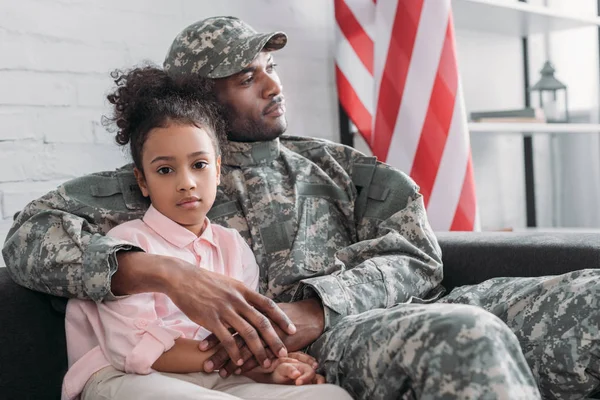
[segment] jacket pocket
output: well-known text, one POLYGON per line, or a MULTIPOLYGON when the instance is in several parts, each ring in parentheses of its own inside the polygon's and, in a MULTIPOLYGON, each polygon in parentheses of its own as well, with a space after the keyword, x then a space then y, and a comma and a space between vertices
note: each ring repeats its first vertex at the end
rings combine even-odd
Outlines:
POLYGON ((335 255, 338 250, 349 245, 352 237, 351 221, 338 207, 350 207, 349 202, 342 202, 325 197, 308 195, 302 197, 300 210, 298 232, 294 245, 294 253, 297 259, 297 263, 307 270, 313 272, 312 276, 327 274, 337 268, 335 264, 335 255))

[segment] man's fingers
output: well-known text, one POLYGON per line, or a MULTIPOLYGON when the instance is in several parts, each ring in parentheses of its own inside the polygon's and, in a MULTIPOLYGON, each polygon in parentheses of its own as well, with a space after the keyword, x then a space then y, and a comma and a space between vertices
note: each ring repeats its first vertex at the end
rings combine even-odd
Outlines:
POLYGON ((269 318, 287 334, 292 335, 296 332, 296 328, 289 317, 288 317, 274 301, 256 292, 249 292, 247 299, 253 304, 253 306, 269 318))
MULTIPOLYGON (((242 362, 236 339, 223 324, 218 324, 215 328, 213 333, 217 336, 220 342, 230 359, 234 360, 234 362, 242 362)), ((212 361, 214 357, 218 352, 210 358, 204 364, 204 369, 206 373, 211 372, 218 368, 216 361, 220 361, 216 359, 212 361)), ((219 363, 220 365, 224 364, 225 360, 224 362, 219 363)))
MULTIPOLYGON (((224 367, 228 374, 239 374, 247 372, 252 370, 259 366, 259 364, 248 348, 244 346, 240 349, 242 357, 245 361, 243 365, 239 367, 230 361, 224 367)), ((265 349, 268 358, 272 360, 275 359, 270 349, 266 348, 265 349)), ((272 366, 269 368, 273 368, 273 364, 272 366)))
MULTIPOLYGON (((255 309, 250 309, 245 316, 251 326, 256 327, 262 339, 268 348, 270 348, 273 353, 276 357, 283 357, 287 356, 287 350, 271 324, 270 320, 264 315, 259 312, 255 309)), ((247 340, 246 342, 253 353, 257 355, 252 346, 247 340)), ((257 357, 262 366, 264 360, 257 357)), ((244 336, 242 332, 238 331, 240 335, 244 336)))
POLYGON ((203 366, 204 372, 209 373, 213 372, 215 370, 219 369, 230 359, 227 351, 223 348, 221 348, 207 360, 204 362, 203 366))
POLYGON ((212 334, 211 334, 203 340, 201 342, 199 345, 199 349, 202 351, 207 351, 213 348, 220 343, 219 340, 216 335, 212 334))
MULTIPOLYGON (((225 348, 221 348, 207 360, 205 362, 203 366, 205 372, 209 373, 215 370, 220 369, 229 361, 230 361, 230 357, 225 348)), ((234 339, 238 348, 242 348, 244 346, 244 342, 242 338, 236 335, 234 339)))
POLYGON ((250 357, 240 368, 240 373, 244 373, 249 371, 255 368, 259 365, 257 361, 254 357, 250 357))
POLYGON ((237 365, 230 360, 221 368, 220 375, 223 377, 227 377, 233 374, 237 374, 248 371, 252 369, 258 365, 258 364, 249 349, 245 346, 240 348, 241 357, 244 361, 244 363, 241 367, 237 365), (237 370, 240 373, 236 373, 237 370))
MULTIPOLYGON (((270 360, 267 359, 266 352, 259 333, 255 328, 255 325, 251 322, 249 322, 237 316, 230 323, 238 333, 245 341, 246 345, 255 357, 261 366, 268 368, 271 364, 270 360)), ((235 363, 239 366, 243 366, 243 359, 241 363, 235 363)), ((257 312, 250 307, 249 307, 250 312, 257 312)), ((236 362, 233 358, 232 361, 236 362)))
POLYGON ((220 367, 219 374, 222 378, 225 378, 234 374, 236 370, 240 368, 234 363, 230 360, 226 362, 224 366, 220 367))
POLYGON ((323 375, 317 374, 316 374, 314 379, 313 382, 315 384, 322 384, 326 383, 325 377, 323 375))
MULTIPOLYGON (((220 342, 217 336, 213 334, 211 334, 204 339, 203 339, 199 345, 199 349, 202 351, 207 351, 213 348, 217 345, 221 343, 220 342)), ((233 334, 235 334, 236 333, 234 329, 230 328, 228 328, 229 332, 233 334)), ((240 340, 238 343, 238 348, 242 346, 244 342, 240 340)))
MULTIPOLYGON (((266 355, 268 359, 273 361, 277 360, 278 357, 275 356, 271 350, 267 347, 265 347, 265 349, 266 355)), ((265 344, 263 341, 263 346, 265 346, 265 344)))

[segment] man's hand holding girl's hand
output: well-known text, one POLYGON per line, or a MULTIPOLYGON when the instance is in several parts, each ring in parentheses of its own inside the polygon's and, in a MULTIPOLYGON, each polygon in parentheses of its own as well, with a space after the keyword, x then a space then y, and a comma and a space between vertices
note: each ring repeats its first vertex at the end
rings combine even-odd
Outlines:
MULTIPOLYGON (((324 326, 324 318, 323 307, 318 299, 308 299, 292 303, 279 303, 278 306, 288 317, 297 329, 297 332, 293 335, 289 335, 275 325, 273 327, 283 342, 286 348, 291 352, 302 349, 311 344, 322 334, 324 326)), ((205 364, 204 371, 209 373, 219 368, 222 378, 232 374, 238 369, 240 369, 240 364, 232 362, 229 355, 223 348, 214 353, 205 364)), ((241 372, 246 372, 255 368, 258 364, 256 358, 250 350, 243 337, 239 335, 235 335, 234 340, 240 354, 244 362, 241 368, 241 372)), ((213 348, 219 344, 218 338, 213 334, 200 343, 200 351, 207 351, 213 348)), ((270 359, 276 358, 271 351, 268 355, 270 359)))

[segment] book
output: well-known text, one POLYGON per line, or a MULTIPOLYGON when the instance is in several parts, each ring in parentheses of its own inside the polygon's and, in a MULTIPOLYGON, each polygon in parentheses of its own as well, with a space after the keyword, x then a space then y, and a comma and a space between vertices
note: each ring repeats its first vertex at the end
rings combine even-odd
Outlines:
POLYGON ((472 122, 485 123, 510 123, 508 122, 515 123, 545 123, 546 121, 542 119, 537 118, 519 117, 513 117, 509 118, 481 118, 472 122))
POLYGON ((538 122, 542 123, 546 121, 543 110, 536 108, 524 108, 524 109, 488 111, 471 112, 471 120, 475 122, 538 122))

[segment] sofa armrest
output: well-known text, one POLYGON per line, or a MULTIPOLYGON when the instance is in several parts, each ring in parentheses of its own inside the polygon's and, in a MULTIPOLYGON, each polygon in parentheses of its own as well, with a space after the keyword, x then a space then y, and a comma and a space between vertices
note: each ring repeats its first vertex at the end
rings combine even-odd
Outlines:
POLYGON ((444 277, 443 284, 449 291, 458 286, 480 283, 494 277, 528 277, 548 275, 556 275, 582 269, 600 268, 600 233, 530 232, 438 232, 437 236, 441 247, 444 267, 444 277))
POLYGON ((49 300, 49 296, 26 289, 13 282, 8 273, 7 268, 0 268, 0 339, 0 399, 60 399, 62 379, 67 369, 67 359, 64 320, 64 315, 54 310, 49 300))

